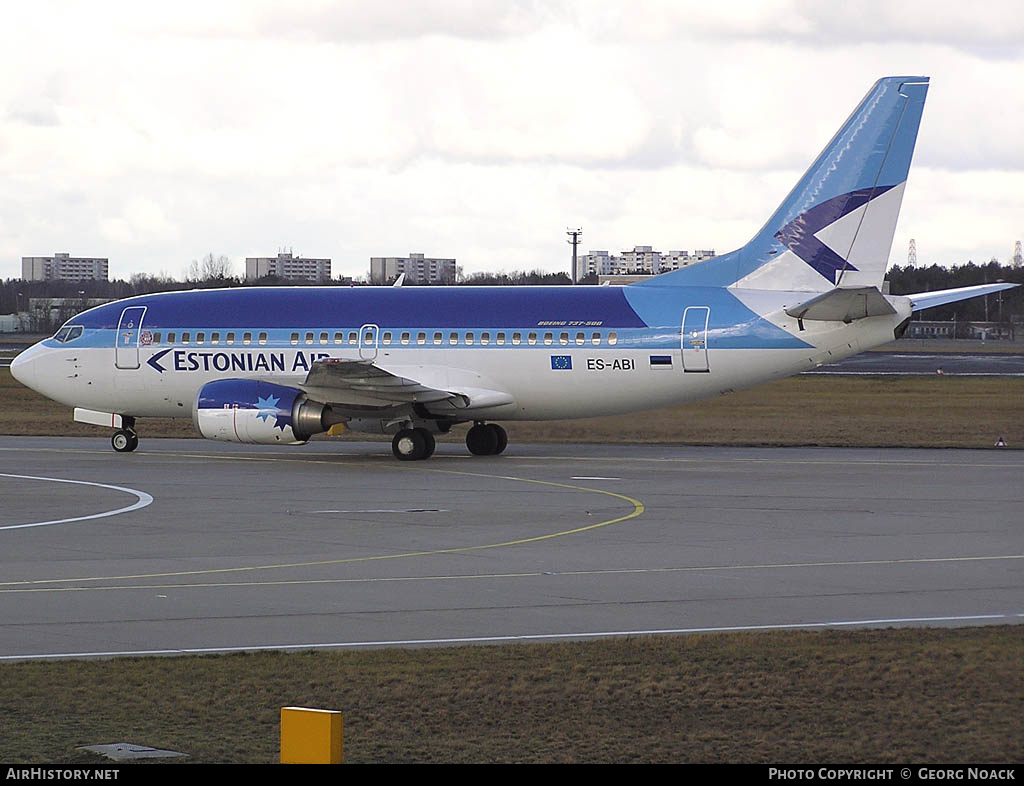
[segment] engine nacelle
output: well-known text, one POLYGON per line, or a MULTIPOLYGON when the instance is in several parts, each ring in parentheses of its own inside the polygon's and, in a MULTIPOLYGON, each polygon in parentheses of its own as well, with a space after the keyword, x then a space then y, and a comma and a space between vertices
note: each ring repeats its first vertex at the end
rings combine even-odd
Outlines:
POLYGON ((298 389, 255 380, 225 379, 206 383, 199 392, 193 411, 194 424, 203 437, 216 440, 255 444, 303 444, 314 434, 328 430, 330 426, 343 419, 334 417, 330 407, 307 399, 306 394, 298 389))

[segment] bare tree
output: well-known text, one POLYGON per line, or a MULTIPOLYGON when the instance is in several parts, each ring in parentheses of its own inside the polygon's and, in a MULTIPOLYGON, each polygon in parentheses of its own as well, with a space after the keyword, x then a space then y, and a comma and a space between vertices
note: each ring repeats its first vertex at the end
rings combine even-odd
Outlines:
POLYGON ((200 261, 194 260, 190 263, 186 280, 195 281, 223 280, 232 277, 232 264, 230 259, 225 255, 215 256, 211 251, 200 261))

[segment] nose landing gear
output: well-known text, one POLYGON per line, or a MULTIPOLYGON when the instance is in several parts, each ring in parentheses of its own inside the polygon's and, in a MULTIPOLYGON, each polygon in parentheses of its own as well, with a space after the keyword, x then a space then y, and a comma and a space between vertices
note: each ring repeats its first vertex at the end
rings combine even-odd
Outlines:
POLYGON ((131 429, 121 429, 114 432, 111 441, 113 449, 117 452, 132 452, 138 447, 139 439, 135 431, 131 429))

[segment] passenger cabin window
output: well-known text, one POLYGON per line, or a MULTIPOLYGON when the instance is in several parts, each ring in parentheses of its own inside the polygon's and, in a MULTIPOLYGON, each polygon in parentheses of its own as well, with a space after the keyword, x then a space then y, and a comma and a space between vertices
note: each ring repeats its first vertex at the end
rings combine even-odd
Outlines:
POLYGON ((562 345, 569 345, 569 334, 566 332, 561 332, 559 338, 559 343, 562 345))
POLYGON ((465 341, 466 345, 473 345, 475 340, 474 333, 468 332, 465 336, 465 341))
POLYGON ((504 345, 506 342, 506 334, 503 332, 498 332, 496 336, 496 344, 500 345, 504 345))
POLYGON ((232 346, 235 342, 235 332, 228 332, 226 336, 226 343, 232 346))
POLYGON ((247 345, 251 344, 252 336, 251 332, 245 332, 243 335, 243 345, 247 345))
POLYGON ((618 341, 618 337, 616 332, 612 332, 608 334, 608 344, 612 346, 616 345, 618 341))
POLYGON ((436 345, 441 345, 443 338, 442 332, 435 332, 433 338, 433 343, 436 345))
POLYGON ((520 345, 522 340, 521 333, 516 332, 512 334, 512 339, 511 343, 514 345, 520 345))
POLYGON ((348 335, 348 345, 356 345, 358 342, 358 335, 356 331, 350 331, 348 335))
POLYGON ((181 344, 190 344, 190 333, 186 332, 183 332, 181 338, 181 344))
POLYGON ((296 332, 292 332, 290 339, 290 343, 293 345, 297 345, 299 341, 299 334, 296 332))
POLYGON ((205 344, 205 332, 198 332, 196 336, 196 344, 205 344))
POLYGON ((152 342, 157 345, 161 343, 161 332, 154 332, 153 335, 152 342))
POLYGON ((454 345, 458 344, 458 337, 459 339, 458 333, 452 332, 449 336, 449 344, 454 345))
POLYGON ((485 332, 481 334, 480 341, 481 345, 489 345, 490 341, 490 332, 485 332))
POLYGON ((544 334, 543 341, 545 345, 549 345, 553 343, 553 334, 549 332, 544 334))
POLYGON ((310 345, 314 343, 314 332, 307 332, 305 335, 305 344, 310 345))
POLYGON ((389 331, 387 331, 382 334, 382 344, 386 345, 390 345, 392 342, 392 333, 389 331))
POLYGON ((601 339, 600 333, 594 332, 591 337, 591 343, 594 345, 600 345, 601 339))
POLYGON ((426 333, 420 331, 417 335, 417 344, 422 345, 426 344, 426 333))
POLYGON ((260 332, 258 336, 258 343, 261 345, 266 345, 268 338, 268 334, 265 332, 260 332))
POLYGON ((211 335, 211 344, 220 344, 220 332, 213 332, 211 335))
POLYGON ((400 341, 402 345, 408 345, 410 342, 410 332, 402 332, 400 341))
POLYGON ((333 344, 343 344, 343 332, 334 332, 333 344))
POLYGON ((585 334, 582 332, 578 332, 576 335, 575 342, 577 345, 581 345, 585 344, 585 334))
POLYGON ((320 332, 319 343, 323 345, 328 344, 328 333, 324 332, 320 332))
POLYGON ((167 335, 167 343, 173 346, 176 342, 176 334, 173 332, 169 332, 167 335))
POLYGON ((537 342, 537 333, 531 331, 528 335, 528 345, 535 345, 537 342))

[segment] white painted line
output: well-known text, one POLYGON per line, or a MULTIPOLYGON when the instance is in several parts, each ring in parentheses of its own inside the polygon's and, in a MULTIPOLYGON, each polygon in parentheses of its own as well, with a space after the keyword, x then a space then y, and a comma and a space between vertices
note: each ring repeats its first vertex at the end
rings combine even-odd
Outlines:
POLYGON ((509 643, 531 641, 658 635, 669 635, 798 629, 819 629, 823 628, 949 622, 967 622, 1024 617, 1021 613, 992 614, 852 620, 840 621, 664 629, 507 635, 447 638, 292 644, 220 647, 34 654, 0 656, 0 661, 71 658, 114 657, 157 655, 211 654, 218 653, 382 647, 456 645, 483 643, 509 643))
POLYGON ((571 476, 571 479, 576 480, 596 480, 617 481, 622 479, 618 477, 586 476, 571 476))
POLYGON ((103 518, 129 512, 146 507, 154 501, 152 496, 147 493, 129 488, 106 484, 68 479, 21 475, 0 473, 0 477, 2 477, 83 485, 109 489, 133 495, 138 499, 134 504, 114 510, 83 516, 55 520, 12 525, 0 526, 0 531, 38 527, 103 518))

